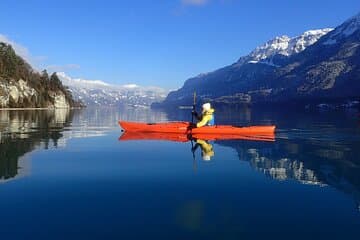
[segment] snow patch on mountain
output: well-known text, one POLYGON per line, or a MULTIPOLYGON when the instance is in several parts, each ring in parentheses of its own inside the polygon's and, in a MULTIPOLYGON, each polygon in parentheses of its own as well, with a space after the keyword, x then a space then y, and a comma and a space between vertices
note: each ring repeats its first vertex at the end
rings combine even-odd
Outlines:
POLYGON ((112 106, 124 105, 139 106, 150 106, 151 103, 163 100, 167 96, 168 91, 162 88, 156 87, 145 87, 134 84, 117 85, 111 84, 98 80, 89 80, 77 78, 72 78, 63 72, 59 72, 57 75, 64 85, 68 86, 74 98, 83 102, 87 105, 112 106))
POLYGON ((259 63, 259 62, 275 66, 277 65, 272 62, 272 57, 278 55, 289 56, 302 51, 319 40, 323 36, 333 30, 332 28, 324 28, 326 29, 310 30, 305 32, 299 36, 294 37, 290 37, 285 35, 277 37, 256 48, 248 55, 240 58, 236 65, 239 66, 246 63, 259 63))

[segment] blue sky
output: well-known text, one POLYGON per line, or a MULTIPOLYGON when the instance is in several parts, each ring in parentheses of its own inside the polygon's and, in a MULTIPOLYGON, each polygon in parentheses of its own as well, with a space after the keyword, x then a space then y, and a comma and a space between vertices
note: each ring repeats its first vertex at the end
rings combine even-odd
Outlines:
POLYGON ((187 78, 231 64, 241 56, 245 55, 257 46, 278 35, 294 36, 311 29, 334 27, 360 11, 360 0, 327 1, 315 0, 290 1, 286 0, 251 0, 162 0, 124 1, 64 0, 60 1, 38 0, 21 1, 1 0, 0 31, 1 37, 16 43, 28 60, 38 68, 47 68, 54 71, 64 71, 71 76, 104 81, 119 84, 135 83, 141 85, 153 85, 172 89, 180 87, 187 78))

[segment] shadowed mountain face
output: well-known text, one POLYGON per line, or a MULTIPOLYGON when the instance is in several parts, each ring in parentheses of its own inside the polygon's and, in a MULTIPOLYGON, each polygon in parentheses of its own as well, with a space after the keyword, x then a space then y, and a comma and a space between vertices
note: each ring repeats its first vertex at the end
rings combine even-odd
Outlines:
POLYGON ((276 71, 275 78, 275 82, 270 86, 277 91, 270 93, 270 100, 285 100, 291 98, 344 98, 359 97, 360 87, 360 14, 345 22, 334 30, 323 37, 315 44, 309 47, 304 51, 291 57, 286 66, 276 71), (282 86, 286 86, 286 89, 281 89, 282 86), (349 26, 353 26, 350 32, 349 26))
POLYGON ((218 70, 189 79, 185 82, 183 87, 176 91, 170 92, 163 103, 152 105, 156 107, 164 107, 178 105, 191 105, 193 100, 192 95, 196 91, 199 102, 206 101, 229 104, 248 103, 252 104, 270 102, 309 101, 324 99, 334 100, 339 99, 355 99, 359 97, 360 87, 360 34, 360 14, 345 22, 334 30, 328 29, 321 31, 321 35, 315 31, 309 31, 313 36, 309 44, 298 46, 298 42, 303 42, 306 37, 302 36, 297 42, 293 43, 285 37, 279 37, 259 47, 247 56, 240 58, 238 62, 218 70), (292 49, 300 49, 295 51, 292 49))
POLYGON ((72 114, 69 110, 63 109, 56 109, 58 110, 36 111, 0 111, 0 179, 5 180, 13 178, 19 174, 20 176, 24 174, 28 171, 27 167, 29 163, 21 164, 21 158, 28 153, 38 148, 42 148, 57 147, 59 139, 63 136, 62 132, 64 127, 68 126, 72 118, 72 114))

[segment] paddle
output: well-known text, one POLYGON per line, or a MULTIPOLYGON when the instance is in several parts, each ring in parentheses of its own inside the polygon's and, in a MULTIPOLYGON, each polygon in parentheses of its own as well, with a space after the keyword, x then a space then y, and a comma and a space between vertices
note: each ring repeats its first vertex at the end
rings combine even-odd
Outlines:
MULTIPOLYGON (((195 150, 194 152, 193 148, 194 150, 193 139, 190 132, 191 144, 192 148, 191 149, 193 157, 193 168, 196 173, 197 169, 197 164, 195 156, 195 150)), ((192 118, 191 122, 193 126, 194 122, 194 113, 196 109, 196 93, 194 90, 193 98, 193 102, 192 111, 191 116, 192 114, 192 118)), ((190 130, 191 132, 191 127, 190 130)))
POLYGON ((192 114, 192 120, 191 121, 193 125, 194 122, 194 115, 196 108, 196 93, 195 91, 193 95, 193 99, 192 114))

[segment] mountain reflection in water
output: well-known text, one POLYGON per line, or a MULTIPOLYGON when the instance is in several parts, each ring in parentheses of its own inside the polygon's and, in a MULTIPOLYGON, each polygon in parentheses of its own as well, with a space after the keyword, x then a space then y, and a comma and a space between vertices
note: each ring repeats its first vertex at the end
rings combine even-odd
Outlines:
MULTIPOLYGON (((216 146, 230 147, 235 150, 240 161, 246 162, 254 169, 273 179, 281 181, 288 180, 293 180, 303 184, 311 184, 321 187, 327 185, 347 194, 353 198, 358 206, 360 202, 360 138, 357 112, 328 112, 324 113, 310 112, 295 112, 291 113, 273 112, 262 110, 218 108, 216 114, 217 124, 250 125, 273 124, 277 125, 276 140, 273 142, 244 140, 210 141, 212 151, 201 151, 204 160, 213 161, 212 155, 217 156, 222 153, 216 152, 216 146)), ((90 108, 81 110, 0 111, 0 178, 4 181, 25 175, 30 171, 29 163, 24 158, 26 154, 36 149, 65 148, 69 139, 105 136, 114 132, 119 133, 118 120, 153 122, 181 120, 189 121, 190 119, 188 111, 163 112, 143 109, 90 108)), ((189 162, 193 158, 189 144, 189 162)))
MULTIPOLYGON (((230 147, 236 150, 239 160, 248 162, 252 168, 273 179, 281 181, 286 180, 295 180, 303 184, 309 184, 321 186, 329 185, 351 196, 356 201, 356 206, 360 211, 360 123, 357 111, 350 110, 342 111, 317 112, 291 111, 291 112, 262 109, 251 110, 250 108, 219 108, 216 116, 217 124, 231 124, 241 126, 268 124, 277 124, 276 135, 276 141, 272 143, 253 141, 214 141, 218 145, 230 147)), ((169 119, 188 119, 188 112, 184 111, 180 112, 168 112, 169 119)))
POLYGON ((113 108, 91 108, 72 110, 66 109, 44 110, 0 110, 0 181, 9 180, 13 178, 22 176, 30 171, 28 162, 21 160, 26 154, 36 149, 47 149, 52 148, 65 147, 69 139, 76 138, 83 138, 103 136, 111 131, 118 131, 119 129, 117 122, 120 119, 139 119, 139 121, 153 121, 160 120, 164 121, 166 113, 158 112, 151 114, 149 109, 136 109, 132 108, 119 111, 113 108))

